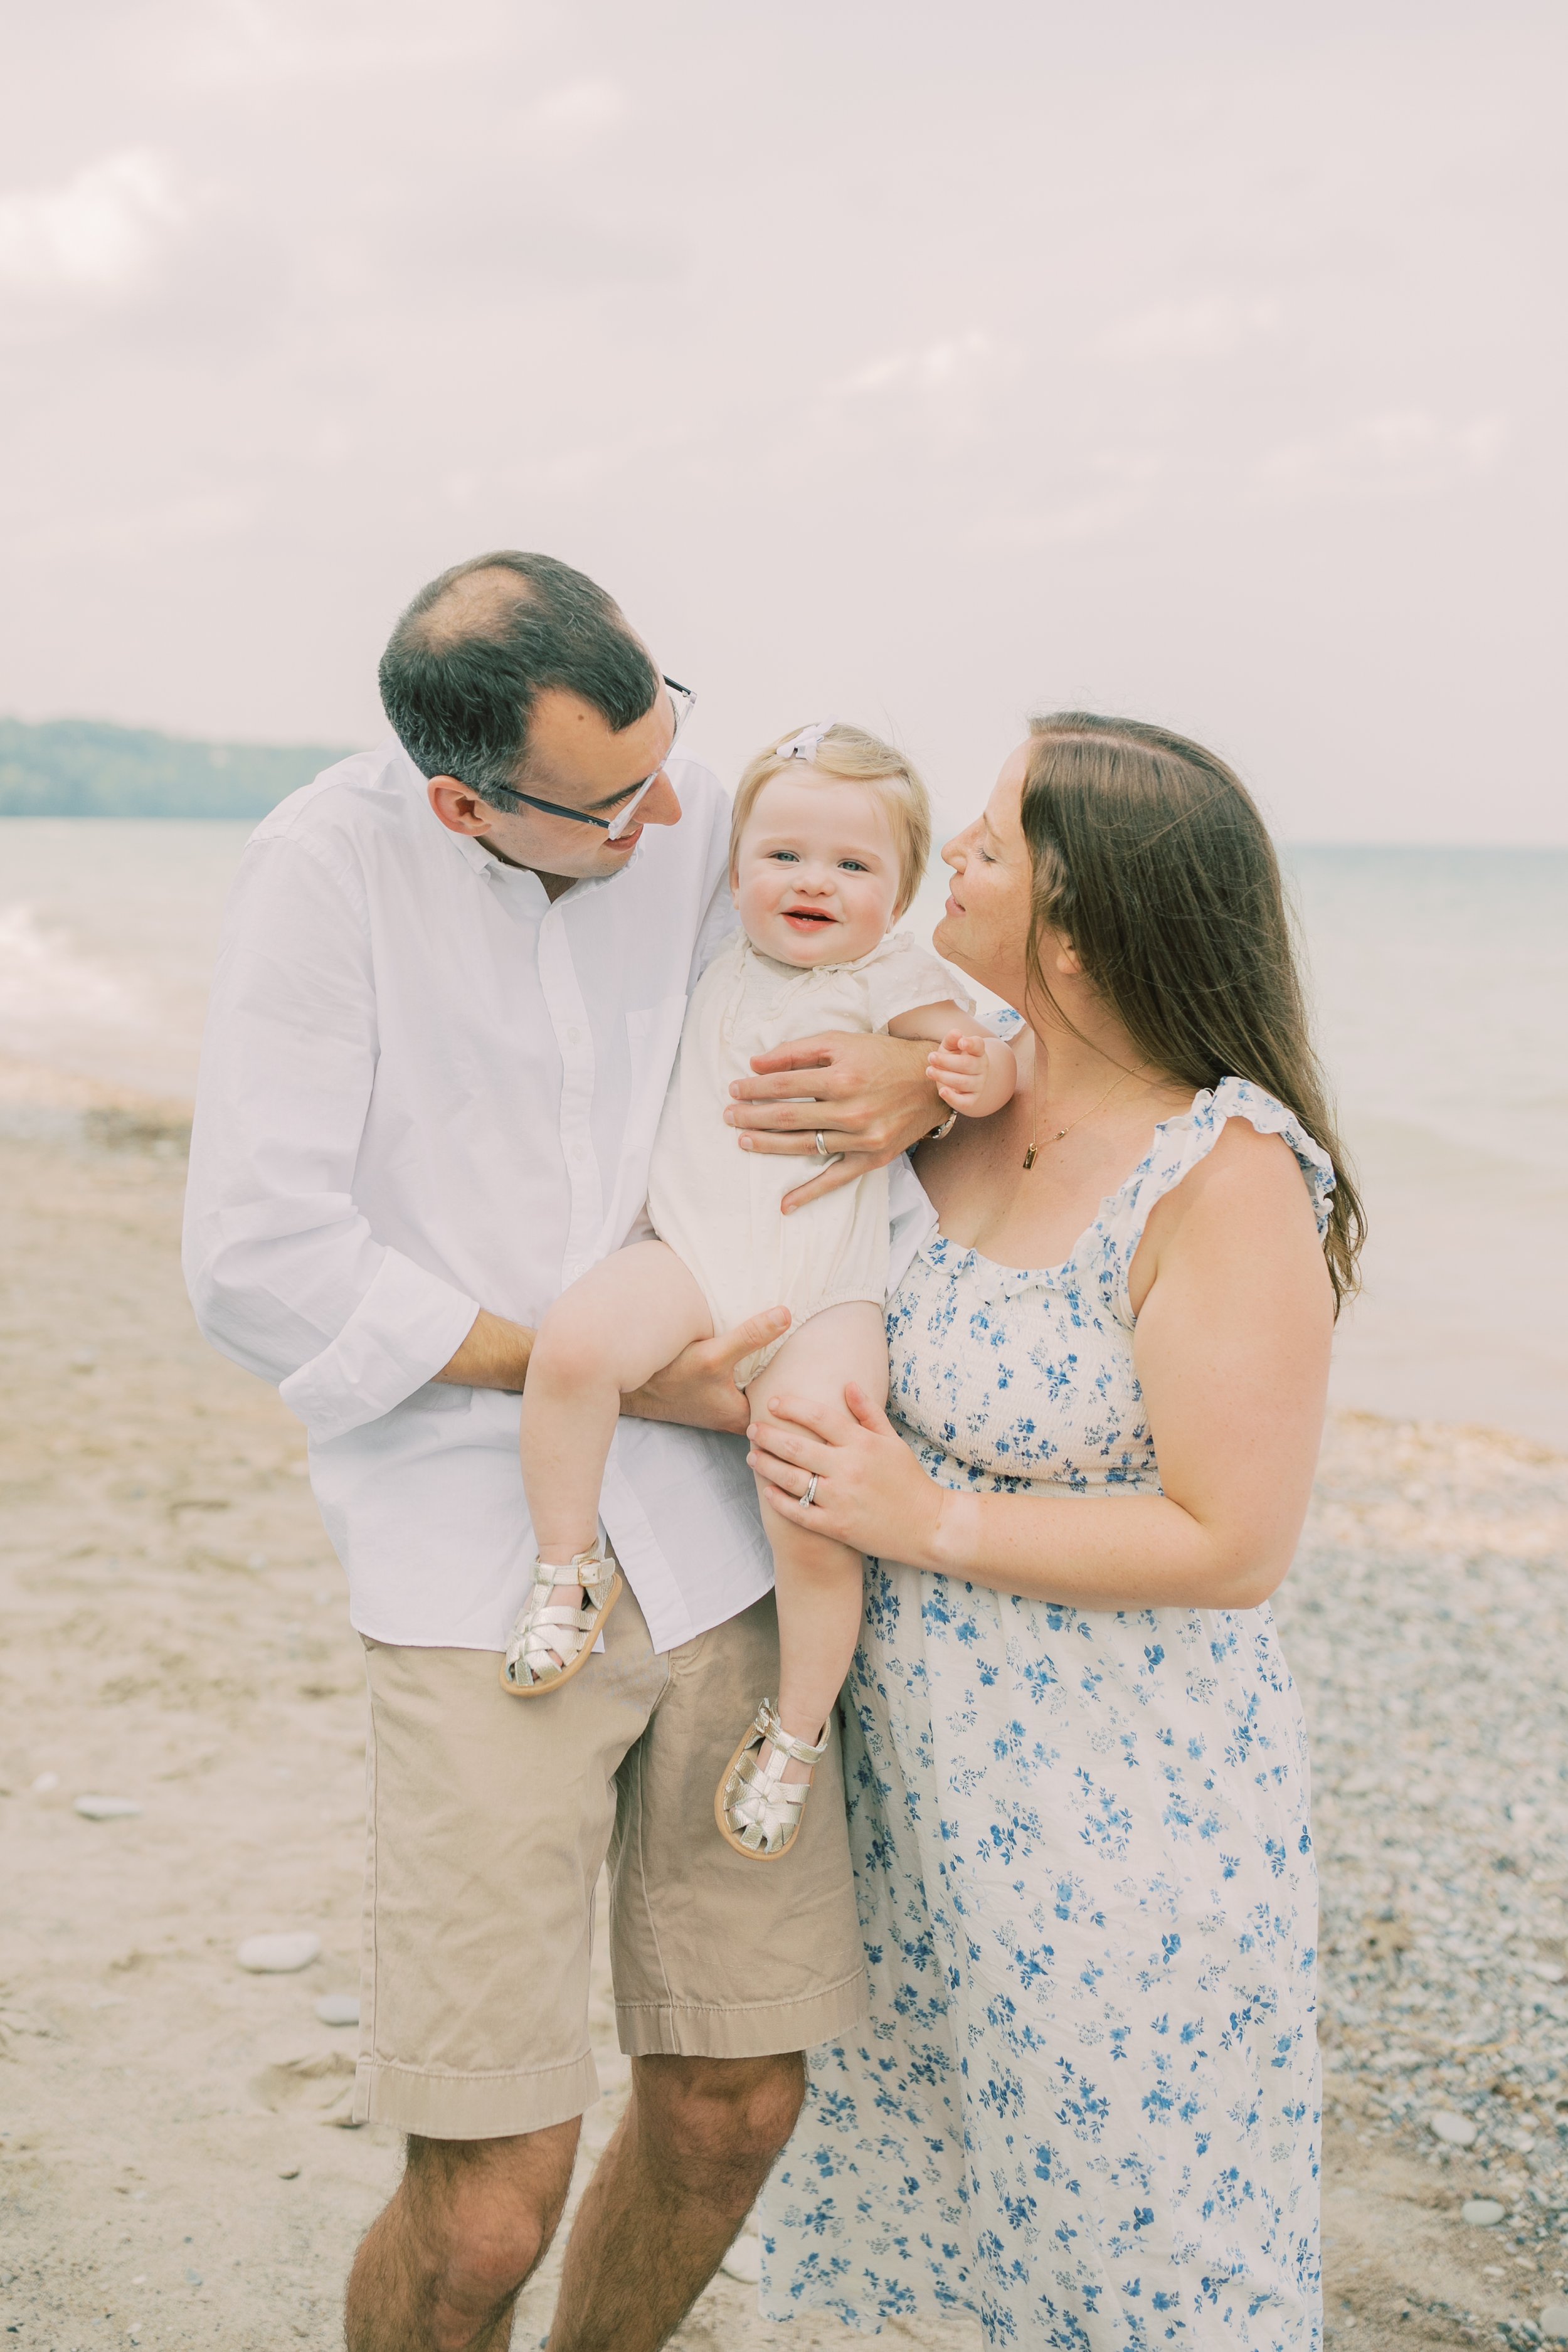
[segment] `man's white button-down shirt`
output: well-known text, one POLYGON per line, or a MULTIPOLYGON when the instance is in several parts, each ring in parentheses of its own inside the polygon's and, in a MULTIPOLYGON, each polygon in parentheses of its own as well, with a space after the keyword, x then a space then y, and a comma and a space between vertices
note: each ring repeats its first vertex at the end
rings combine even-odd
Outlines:
MULTIPOLYGON (((534 1554, 518 1459, 520 1398, 434 1382, 483 1307, 531 1326, 566 1286, 638 1228, 651 1148, 691 986, 734 920, 727 879, 728 803, 711 774, 687 761, 669 764, 684 815, 676 827, 649 827, 623 873, 574 885, 552 905, 539 880, 440 826, 416 767, 395 741, 334 766, 273 812, 248 843, 226 916, 199 1077, 185 1229, 185 1272, 201 1328, 228 1356, 273 1381, 309 1431, 312 1483, 328 1531, 348 1570, 353 1625, 386 1643, 500 1648, 522 1600, 534 1554)), ((730 1618, 773 1580, 742 1440, 623 1419, 604 1481, 602 1518, 661 1651, 730 1618)))

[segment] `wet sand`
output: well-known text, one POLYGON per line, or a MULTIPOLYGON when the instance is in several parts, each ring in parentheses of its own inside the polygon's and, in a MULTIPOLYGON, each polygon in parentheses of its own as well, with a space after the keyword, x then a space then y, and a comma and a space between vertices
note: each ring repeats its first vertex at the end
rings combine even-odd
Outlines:
MULTIPOLYGON (((66 2352, 112 2342, 250 2352, 341 2343, 340 2287, 355 2241, 396 2182, 400 2148, 389 2131, 344 2127, 355 2033, 317 2020, 321 1996, 356 1990, 363 1763, 361 1654, 305 1480, 303 1434, 269 1390, 213 1355, 195 1333, 176 1270, 183 1161, 176 1111, 97 1097, 19 1106, 12 1087, 11 1133, 0 1138, 5 1262, 0 1337, 6 1635, 0 1672, 0 2326, 15 2343, 66 2352), (234 1958, 242 1937, 300 1927, 321 1937, 321 1958, 296 1976, 248 1976, 234 1958), (74 1810, 83 1794, 125 1799, 139 1812, 95 1822, 74 1810)), ((1343 1664, 1392 1599, 1404 1608, 1429 1667, 1475 1643, 1478 1616, 1445 1609, 1443 1577, 1485 1597, 1514 1579, 1487 1638, 1502 1648, 1475 1722, 1506 1721, 1527 1679, 1557 1675, 1550 1641, 1568 1613, 1563 1463, 1537 1447, 1350 1418, 1332 1431, 1312 1531, 1280 1612, 1319 1738, 1325 1853, 1329 2342, 1410 2346, 1525 2340, 1561 2278, 1553 2148, 1559 2095, 1568 2133, 1568 2001, 1552 1993, 1552 1927, 1568 1882, 1544 1798, 1532 1826, 1509 1821, 1509 1754, 1462 1727, 1456 1746, 1388 1717, 1376 1675, 1343 1664), (1540 1914, 1510 1927, 1509 1985, 1458 2076, 1440 2072, 1467 1979, 1423 1968, 1428 1927, 1484 1961, 1474 2001, 1492 1999, 1500 1910, 1482 1865, 1495 1846, 1540 1914), (1412 1891, 1447 1865, 1426 1850, 1450 1811, 1449 1765, 1478 1803, 1439 1916, 1412 1891), (1429 2115, 1445 2102, 1478 2118, 1472 2147, 1440 2147, 1429 2115), (1480 2194, 1506 2203, 1499 2227, 1462 2224, 1460 2203, 1480 2194)), ((676 2340, 730 2352, 852 2343, 837 2326, 763 2326, 751 2288, 721 2277, 676 2340)), ((608 2136, 626 2081, 601 1984, 593 2024, 606 2095, 587 2121, 586 2161, 608 2136)), ((1544 1789, 1568 1766, 1568 1727, 1532 1711, 1530 1750, 1544 1789)), ((550 2269, 526 2293, 514 2342, 540 2342, 553 2293, 550 2269)), ((969 2327, 889 2328, 888 2344, 973 2346, 969 2327)))

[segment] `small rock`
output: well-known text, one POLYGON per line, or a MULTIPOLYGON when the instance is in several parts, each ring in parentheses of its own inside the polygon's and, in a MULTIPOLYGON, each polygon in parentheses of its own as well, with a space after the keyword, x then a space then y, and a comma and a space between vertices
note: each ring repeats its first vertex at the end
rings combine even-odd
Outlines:
POLYGON ((329 1993, 319 1998, 314 2004, 316 2016, 325 2024, 333 2027, 357 2026, 360 2021, 360 2001, 357 1995, 343 1993, 329 1993))
POLYGON ((306 1968, 321 1955, 321 1944, 320 1937, 310 1930, 253 1936, 241 1943, 236 1955, 241 1969, 257 1973, 292 1973, 306 1968))
POLYGON ((726 2275, 744 2284, 756 2284, 761 2279, 762 2251, 760 2238, 751 2234, 743 2234, 735 2241, 722 2259, 721 2267, 726 2275))
POLYGON ((302 2168, 298 2162, 279 2167, 278 2178, 288 2180, 299 2178, 302 2168))
POLYGON ((1471 2118, 1453 2112, 1440 2111, 1429 2117, 1430 2127, 1436 2137, 1451 2146, 1465 2147, 1472 2146, 1479 2137, 1479 2127, 1471 2118))
POLYGON ((185 2274, 186 2282, 195 2287, 199 2287, 203 2283, 203 2274, 194 2268, 188 2267, 185 2274))
POLYGON ((1462 2206, 1460 2217, 1465 2223, 1478 2227, 1492 2227, 1503 2221, 1507 2209, 1500 2202, 1493 2199, 1480 2198, 1468 2200, 1462 2206))
POLYGON ((40 1795, 48 1793, 59 1786, 59 1774, 51 1770, 47 1770, 38 1774, 30 1786, 30 1793, 40 1795))
POLYGON ((1558 2301, 1542 2307, 1540 2316, 1540 2325, 1542 2335, 1550 2342, 1568 2342, 1568 2302, 1558 2301))
POLYGON ((133 1801, 100 1794, 84 1794, 74 1800, 74 1810, 80 1817, 94 1821, 104 1821, 140 1816, 142 1807, 133 1801))
POLYGON ((1548 1983, 1555 1984, 1563 1982, 1567 1972, 1560 1964, 1549 1961, 1538 1961, 1531 1964, 1531 1972, 1537 1978, 1548 1983))

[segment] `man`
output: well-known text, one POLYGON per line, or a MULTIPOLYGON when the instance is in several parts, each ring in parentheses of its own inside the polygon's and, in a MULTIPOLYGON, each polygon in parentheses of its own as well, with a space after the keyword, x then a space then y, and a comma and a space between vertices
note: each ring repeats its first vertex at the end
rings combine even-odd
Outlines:
MULTIPOLYGON (((415 598, 383 657, 382 695, 400 740, 338 764, 272 814, 249 844, 226 919, 199 1087, 186 1229, 186 1275, 203 1331, 236 1360, 273 1380, 310 1432, 312 1482, 367 1651, 369 1843, 358 2113, 408 2134, 405 2180, 360 2247, 347 2291, 350 2352, 504 2347, 516 2297, 560 2220, 584 2109, 597 2093, 585 2022, 592 1895, 607 1851, 618 2032, 633 2061, 631 2101, 574 2228, 551 2343, 555 2352, 647 2352, 666 2342, 734 2236, 799 2109, 803 2049, 854 2024, 864 1990, 836 1758, 788 1866, 775 1874, 730 1853, 712 1822, 711 1796, 735 1734, 774 1671, 771 1570, 745 1462, 734 1364, 784 1325, 782 1309, 689 1351, 626 1406, 604 1486, 603 1520, 628 1582, 595 1658, 566 1689, 519 1703, 500 1686, 499 1658, 532 1567, 517 1439, 533 1325, 558 1291, 633 1232, 689 991, 729 923, 726 802, 708 772, 671 756, 687 691, 664 679, 605 592, 551 558, 502 552, 456 567, 415 598)), ((751 1149, 846 1157, 805 1183, 797 1200, 885 1161, 942 1116, 917 1045, 838 1035, 774 1056, 731 1113, 751 1149)))

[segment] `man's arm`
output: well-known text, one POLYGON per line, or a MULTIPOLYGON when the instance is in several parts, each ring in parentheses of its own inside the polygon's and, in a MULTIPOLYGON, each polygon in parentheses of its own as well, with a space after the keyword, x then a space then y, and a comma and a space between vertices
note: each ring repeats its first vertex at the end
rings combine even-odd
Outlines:
POLYGON ((532 1329, 480 1308, 468 1335, 447 1363, 432 1376, 438 1382, 521 1393, 535 1335, 532 1329))
POLYGON ((363 886, 351 858, 336 845, 265 829, 247 850, 226 918, 205 1039, 186 1204, 184 1264, 197 1322, 213 1345, 274 1383, 319 1444, 381 1417, 433 1378, 465 1343, 479 1311, 478 1301, 374 1235, 353 1192, 378 1053, 377 1012, 363 886))
POLYGON ((947 1118, 947 1108, 928 1073, 929 1045, 883 1034, 823 1033, 752 1058, 752 1078, 734 1082, 725 1119, 740 1130, 739 1148, 773 1154, 816 1159, 816 1134, 819 1131, 836 1163, 784 1197, 782 1206, 786 1213, 889 1162, 929 1134, 947 1118))

